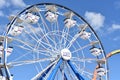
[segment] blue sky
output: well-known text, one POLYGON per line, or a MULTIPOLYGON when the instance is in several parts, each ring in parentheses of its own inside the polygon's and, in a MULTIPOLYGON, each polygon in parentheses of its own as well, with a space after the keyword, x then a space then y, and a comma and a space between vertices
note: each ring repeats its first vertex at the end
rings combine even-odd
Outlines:
MULTIPOLYGON (((120 1, 118 0, 0 0, 0 34, 2 34, 5 27, 8 22, 9 22, 8 17, 8 16, 12 14, 17 14, 15 13, 19 12, 28 6, 33 4, 46 2, 55 3, 65 6, 71 9, 79 14, 89 22, 93 27, 98 35, 104 46, 106 53, 108 53, 113 50, 118 49, 120 49, 120 15, 120 1)), ((109 59, 110 76, 110 80, 117 80, 119 79, 120 65, 119 61, 120 59, 120 55, 116 55, 109 59)))

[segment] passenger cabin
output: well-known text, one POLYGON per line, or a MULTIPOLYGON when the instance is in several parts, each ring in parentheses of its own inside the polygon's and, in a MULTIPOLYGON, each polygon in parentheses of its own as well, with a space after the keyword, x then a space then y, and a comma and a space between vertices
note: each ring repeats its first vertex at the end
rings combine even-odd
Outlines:
POLYGON ((106 72, 106 70, 102 67, 98 68, 96 70, 98 76, 104 76, 106 72))
POLYGON ((91 54, 95 56, 99 56, 100 55, 102 50, 99 48, 94 47, 90 49, 91 54))
POLYGON ((3 50, 4 48, 3 49, 3 44, 4 43, 0 42, 0 57, 2 57, 3 50))
POLYGON ((80 33, 80 38, 84 39, 85 40, 89 39, 91 37, 91 33, 84 31, 80 33))
POLYGON ((29 12, 27 12, 24 16, 24 18, 25 22, 33 24, 36 24, 39 20, 39 16, 31 13, 29 12))
POLYGON ((70 28, 76 25, 76 21, 72 19, 68 18, 67 17, 64 21, 65 26, 69 28, 70 28))
POLYGON ((12 30, 11 30, 9 34, 13 36, 17 36, 21 34, 24 28, 23 26, 14 26, 12 30))
POLYGON ((10 45, 7 49, 7 56, 6 54, 7 57, 10 56, 13 50, 13 47, 11 46, 10 45))
MULTIPOLYGON (((6 50, 7 50, 7 54, 6 55, 7 57, 10 56, 13 50, 13 47, 9 46, 6 50)), ((2 54, 4 53, 3 49, 4 51, 3 43, 0 42, 0 57, 2 57, 2 54)))
POLYGON ((57 21, 58 17, 58 15, 50 11, 47 11, 45 14, 46 19, 50 22, 54 22, 57 21))

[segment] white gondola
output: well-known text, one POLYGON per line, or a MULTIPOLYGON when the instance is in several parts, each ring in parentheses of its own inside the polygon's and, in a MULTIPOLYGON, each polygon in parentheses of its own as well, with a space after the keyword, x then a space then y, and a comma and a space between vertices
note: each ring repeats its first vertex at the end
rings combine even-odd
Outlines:
POLYGON ((33 14, 29 12, 25 14, 26 15, 21 17, 24 17, 24 21, 28 23, 35 24, 39 21, 39 16, 33 14))
POLYGON ((106 72, 106 70, 104 68, 100 67, 101 68, 97 68, 96 71, 98 76, 104 76, 106 72))
POLYGON ((14 26, 14 28, 8 33, 13 36, 17 36, 21 34, 24 28, 23 26, 14 26))
POLYGON ((10 56, 13 50, 13 47, 9 46, 7 49, 7 56, 6 54, 7 57, 10 56))
POLYGON ((0 42, 0 57, 2 57, 3 49, 4 49, 3 46, 2 42, 0 42))
MULTIPOLYGON (((9 47, 5 50, 8 50, 6 51, 7 53, 6 55, 7 57, 10 56, 13 50, 13 47, 9 47)), ((2 46, 4 45, 0 45, 0 57, 2 57, 4 47, 2 46)))
POLYGON ((91 54, 95 56, 97 56, 101 55, 102 50, 98 48, 94 47, 90 49, 91 54))
POLYGON ((65 26, 69 28, 70 28, 76 25, 76 21, 72 19, 66 18, 64 21, 65 26))
POLYGON ((91 37, 91 33, 84 31, 80 33, 80 37, 85 40, 90 38, 91 37))
POLYGON ((58 15, 50 11, 47 11, 45 14, 46 19, 50 22, 54 22, 57 21, 58 17, 58 15))

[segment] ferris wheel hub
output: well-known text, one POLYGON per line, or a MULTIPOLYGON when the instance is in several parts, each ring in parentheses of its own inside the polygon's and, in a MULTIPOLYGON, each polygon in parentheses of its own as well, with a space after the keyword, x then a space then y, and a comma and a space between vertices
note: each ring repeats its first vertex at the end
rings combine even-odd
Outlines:
POLYGON ((70 60, 72 56, 72 55, 69 49, 62 49, 61 52, 61 57, 65 60, 70 60))

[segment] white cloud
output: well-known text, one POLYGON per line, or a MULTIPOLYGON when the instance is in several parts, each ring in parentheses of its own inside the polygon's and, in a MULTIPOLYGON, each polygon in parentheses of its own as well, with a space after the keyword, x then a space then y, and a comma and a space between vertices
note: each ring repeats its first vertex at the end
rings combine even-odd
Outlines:
POLYGON ((4 15, 4 14, 1 10, 0 12, 0 17, 3 17, 4 15))
POLYGON ((120 30, 120 24, 111 24, 113 25, 109 28, 108 28, 107 32, 110 33, 111 33, 117 30, 120 30))
POLYGON ((26 7, 27 6, 24 2, 23 0, 0 0, 0 8, 3 8, 11 6, 20 7, 26 7))
POLYGON ((0 8, 3 8, 5 6, 6 2, 5 0, 0 0, 0 8))
POLYGON ((120 29, 120 25, 118 24, 112 24, 112 29, 117 30, 115 29, 120 29))
POLYGON ((11 0, 11 4, 12 4, 17 7, 26 7, 26 5, 23 0, 11 0))
POLYGON ((101 14, 102 13, 90 12, 86 11, 85 13, 85 17, 91 25, 91 27, 92 25, 95 30, 99 30, 102 26, 103 28, 105 18, 106 17, 101 14))
POLYGON ((109 34, 110 32, 114 32, 116 30, 120 30, 120 24, 111 24, 113 25, 109 28, 108 29, 109 34))

